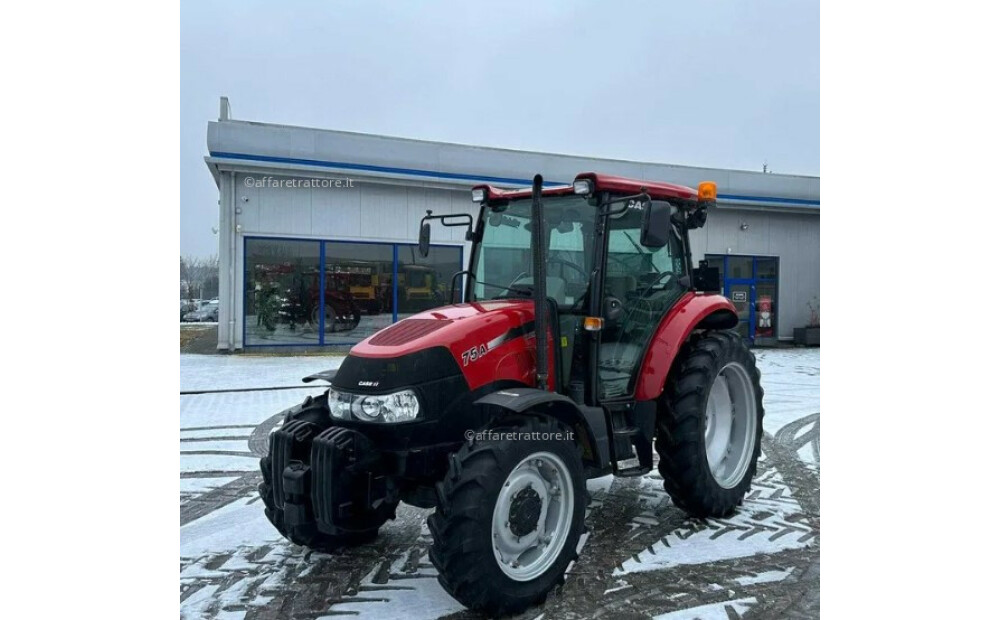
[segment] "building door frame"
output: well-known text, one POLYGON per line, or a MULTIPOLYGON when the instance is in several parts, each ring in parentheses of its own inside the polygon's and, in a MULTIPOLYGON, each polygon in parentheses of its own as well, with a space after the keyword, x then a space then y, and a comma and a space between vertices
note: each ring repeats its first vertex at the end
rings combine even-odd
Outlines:
POLYGON ((777 341, 778 327, 780 316, 777 311, 778 301, 778 277, 780 273, 780 257, 771 255, 737 254, 715 254, 705 253, 705 260, 722 259, 722 268, 720 274, 720 281, 723 295, 732 300, 733 287, 745 285, 748 289, 748 310, 747 317, 738 322, 747 324, 747 339, 750 344, 754 344, 758 338, 756 334, 757 324, 757 286, 763 284, 773 285, 774 294, 771 300, 772 308, 771 313, 773 317, 771 327, 773 336, 763 338, 768 341, 777 341), (733 278, 729 277, 729 266, 731 258, 752 259, 752 272, 750 277, 733 278), (775 264, 774 278, 765 278, 760 275, 759 264, 760 260, 773 260, 775 264))

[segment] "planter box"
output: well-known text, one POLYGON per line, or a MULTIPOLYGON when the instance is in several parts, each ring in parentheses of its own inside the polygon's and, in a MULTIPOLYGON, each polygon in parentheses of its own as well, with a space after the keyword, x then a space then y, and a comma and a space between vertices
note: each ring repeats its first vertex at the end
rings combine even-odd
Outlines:
POLYGON ((793 340, 795 344, 807 346, 820 346, 820 327, 805 327, 801 328, 793 328, 793 340))

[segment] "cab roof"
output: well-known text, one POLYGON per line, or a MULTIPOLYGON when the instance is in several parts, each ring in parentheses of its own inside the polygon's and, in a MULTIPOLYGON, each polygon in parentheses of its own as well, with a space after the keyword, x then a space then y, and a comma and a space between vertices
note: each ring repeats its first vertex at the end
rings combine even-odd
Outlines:
MULTIPOLYGON (((593 182, 595 192, 605 191, 616 194, 633 195, 645 191, 653 200, 681 199, 687 201, 697 200, 698 194, 696 190, 685 186, 664 182, 644 181, 628 178, 591 172, 577 174, 574 180, 588 179, 593 182)), ((507 200, 531 197, 531 188, 511 189, 503 189, 488 185, 476 185, 473 189, 481 188, 486 190, 487 200, 502 199, 507 200)), ((544 197, 574 194, 572 185, 561 185, 541 189, 544 197)))

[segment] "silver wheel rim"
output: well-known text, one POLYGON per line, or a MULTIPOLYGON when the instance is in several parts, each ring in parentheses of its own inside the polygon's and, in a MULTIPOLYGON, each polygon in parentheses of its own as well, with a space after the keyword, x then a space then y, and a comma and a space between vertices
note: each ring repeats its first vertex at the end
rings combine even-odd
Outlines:
POLYGON ((570 530, 575 499, 571 475, 561 459, 550 452, 537 452, 522 460, 509 474, 498 495, 493 512, 491 533, 494 556, 503 573, 515 581, 528 581, 538 578, 554 564, 564 546, 570 530), (532 519, 537 506, 537 520, 532 519))
POLYGON ((746 369, 738 362, 731 362, 720 370, 711 387, 706 408, 705 443, 707 462, 714 478, 721 487, 729 489, 736 486, 744 477, 751 461, 758 423, 757 406, 752 382, 746 369))

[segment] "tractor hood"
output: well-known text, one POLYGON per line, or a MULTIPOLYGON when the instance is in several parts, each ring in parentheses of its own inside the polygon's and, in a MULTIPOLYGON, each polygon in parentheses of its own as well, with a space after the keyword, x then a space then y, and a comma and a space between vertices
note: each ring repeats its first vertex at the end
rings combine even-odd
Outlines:
POLYGON ((486 345, 503 337, 511 330, 523 331, 524 324, 533 321, 533 306, 530 300, 497 300, 444 306, 408 317, 376 333, 351 348, 351 354, 363 357, 397 357, 432 347, 448 347, 461 362, 461 354, 475 346, 486 345))
MULTIPOLYGON (((420 375, 430 373, 428 377, 456 373, 463 375, 470 390, 501 379, 530 384, 535 363, 534 320, 533 303, 529 300, 495 300, 446 306, 411 316, 376 333, 353 347, 345 364, 360 371, 343 380, 351 384, 379 381, 378 388, 383 389, 382 379, 391 367, 398 367, 399 374, 420 375)), ((402 376, 395 381, 407 381, 402 376)))

